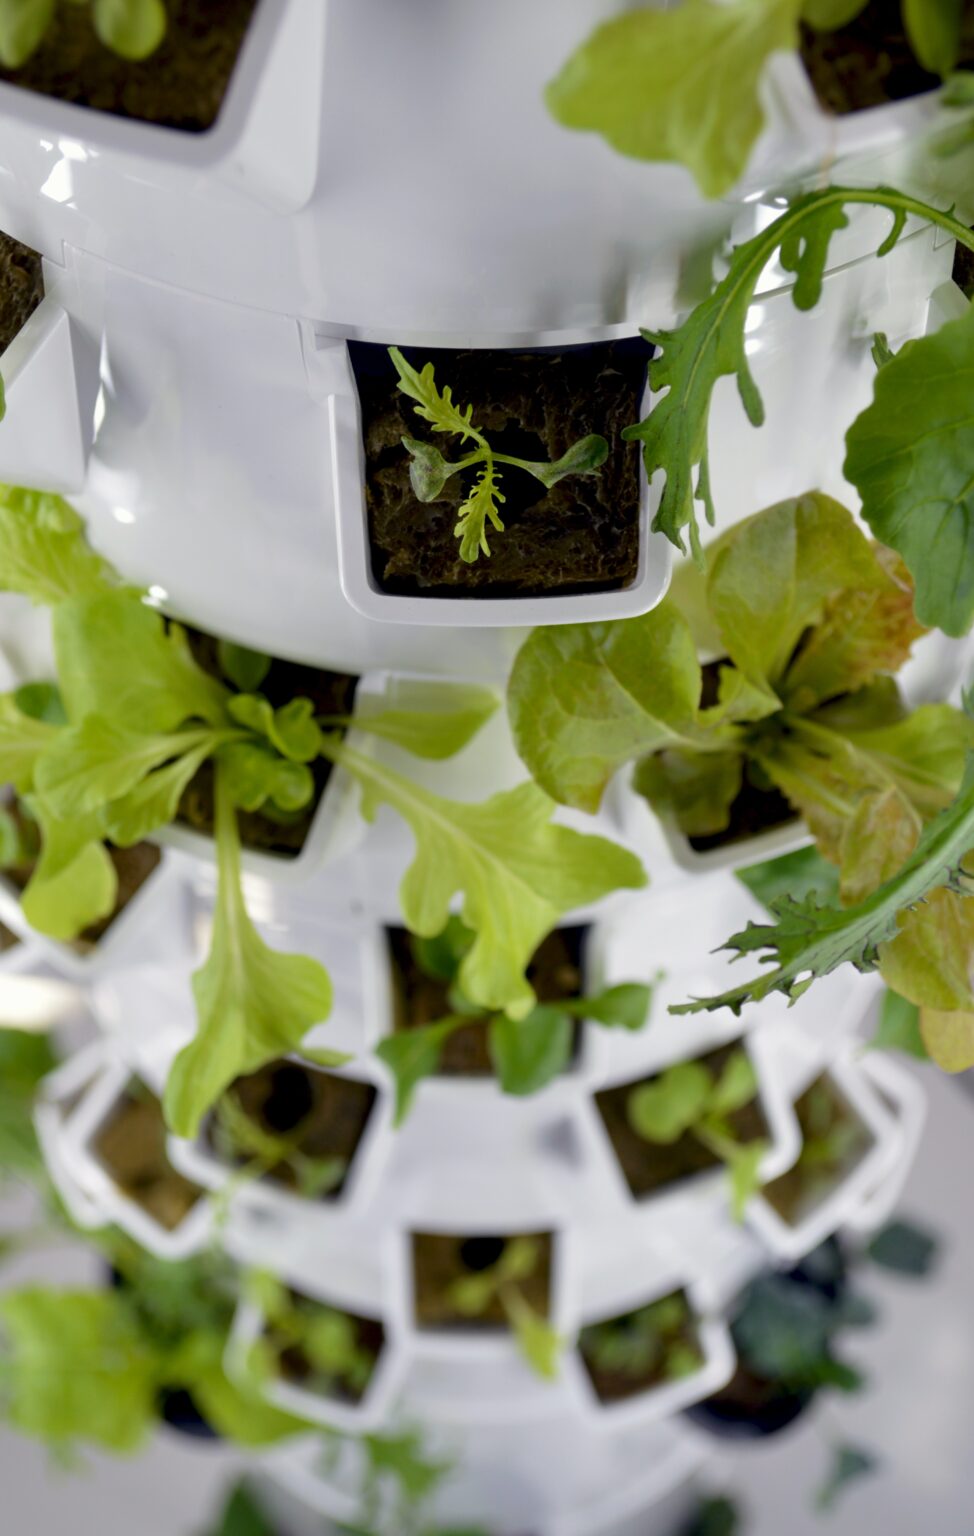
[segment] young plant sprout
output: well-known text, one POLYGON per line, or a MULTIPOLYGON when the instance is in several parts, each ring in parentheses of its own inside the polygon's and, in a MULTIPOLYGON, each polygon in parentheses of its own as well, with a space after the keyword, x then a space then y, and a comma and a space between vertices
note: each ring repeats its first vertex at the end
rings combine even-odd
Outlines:
POLYGON ((132 62, 144 61, 160 47, 167 30, 167 14, 164 0, 6 0, 0 7, 0 64, 11 71, 21 68, 39 48, 56 20, 59 7, 65 4, 86 6, 90 12, 92 26, 100 41, 113 52, 132 62))
POLYGON ((488 1009, 470 1000, 464 992, 459 971, 475 937, 459 917, 453 915, 442 932, 431 939, 413 939, 412 951, 418 966, 431 979, 445 984, 451 1013, 426 1025, 407 1028, 384 1039, 375 1051, 395 1075, 397 1096, 396 1124, 401 1125, 409 1111, 418 1083, 437 1072, 446 1043, 456 1031, 477 1025, 487 1032, 488 1051, 503 1092, 524 1097, 537 1092, 566 1070, 571 1056, 575 1021, 588 1020, 605 1026, 637 1031, 646 1024, 651 997, 651 986, 627 982, 606 988, 594 995, 538 1002, 528 1014, 515 1021, 502 1011, 488 1009))
POLYGON ((703 1365, 703 1356, 695 1335, 694 1317, 685 1293, 681 1289, 628 1313, 585 1326, 579 1335, 579 1350, 603 1400, 628 1395, 644 1386, 682 1379, 695 1373, 703 1365))
POLYGON ((630 1126, 643 1140, 660 1145, 672 1145, 688 1134, 728 1167, 730 1177, 735 1218, 741 1219, 747 1202, 760 1184, 759 1168, 769 1144, 762 1139, 741 1143, 737 1138, 730 1118, 757 1097, 758 1080, 748 1052, 740 1046, 731 1052, 717 1077, 700 1061, 679 1062, 652 1079, 633 1088, 627 1101, 630 1126))
POLYGON ((521 1284, 535 1272, 541 1257, 540 1245, 535 1239, 521 1236, 507 1241, 495 1263, 479 1272, 464 1275, 451 1282, 446 1299, 454 1309, 465 1317, 474 1318, 481 1316, 495 1300, 499 1302, 514 1334, 523 1357, 537 1374, 548 1380, 556 1379, 563 1342, 547 1321, 537 1313, 523 1294, 521 1284))
POLYGON ((415 413, 432 425, 434 431, 460 437, 461 444, 472 443, 472 450, 462 459, 449 463, 431 443, 403 436, 402 443, 411 455, 410 482, 417 499, 423 503, 436 500, 448 479, 461 472, 477 470, 477 478, 460 508, 454 535, 460 539, 460 559, 472 565, 482 553, 489 557, 487 523, 500 533, 505 528, 498 511, 505 499, 501 491, 499 465, 512 466, 531 475, 549 489, 567 475, 595 473, 608 456, 607 439, 595 433, 577 440, 558 461, 531 462, 494 450, 485 436, 472 422, 473 406, 461 407, 453 402, 449 385, 440 390, 434 379, 434 365, 428 361, 419 373, 394 346, 388 352, 399 375, 398 389, 415 402, 415 413))
POLYGON ((264 1331, 252 1346, 247 1364, 256 1380, 264 1383, 284 1377, 298 1382, 303 1388, 327 1397, 337 1397, 355 1402, 362 1398, 374 1373, 381 1341, 372 1348, 362 1342, 361 1318, 293 1291, 270 1273, 256 1272, 248 1278, 248 1291, 259 1307, 264 1320, 264 1331))
POLYGON ((231 1091, 220 1097, 214 1112, 213 1142, 216 1151, 229 1161, 243 1162, 232 1182, 233 1188, 251 1180, 258 1180, 283 1167, 292 1173, 298 1194, 309 1200, 322 1198, 342 1185, 347 1172, 347 1160, 340 1157, 313 1157, 300 1147, 301 1128, 290 1135, 275 1134, 256 1122, 243 1108, 231 1091))

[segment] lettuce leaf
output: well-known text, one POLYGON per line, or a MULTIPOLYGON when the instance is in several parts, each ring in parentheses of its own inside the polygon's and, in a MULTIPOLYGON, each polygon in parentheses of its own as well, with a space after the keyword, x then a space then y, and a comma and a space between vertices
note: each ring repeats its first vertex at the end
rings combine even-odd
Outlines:
POLYGON ((667 12, 645 5, 602 24, 568 61, 546 90, 546 103, 553 116, 566 127, 599 131, 619 151, 642 160, 680 162, 691 171, 705 197, 720 197, 740 179, 765 120, 758 89, 768 60, 775 51, 797 49, 800 0, 686 0, 667 12))
POLYGON ((379 803, 390 804, 410 826, 416 841, 416 855, 402 882, 399 901, 407 927, 420 936, 432 937, 446 926, 454 893, 463 893, 462 918, 477 936, 460 965, 459 982, 465 997, 481 1007, 523 1017, 536 1001, 524 973, 533 951, 565 912, 597 900, 617 888, 641 889, 647 878, 636 856, 610 841, 551 824, 554 803, 531 782, 494 795, 480 805, 445 800, 330 737, 325 744, 326 755, 343 764, 363 788, 363 813, 371 820, 379 803))
POLYGON ((57 604, 68 599, 109 590, 117 581, 112 568, 89 546, 83 520, 62 498, 53 494, 5 486, 0 488, 0 588, 25 595, 36 603, 57 604))
POLYGON ((324 967, 308 957, 272 951, 260 938, 247 913, 241 886, 240 847, 235 811, 223 773, 218 766, 216 777, 216 834, 219 880, 210 951, 205 964, 192 978, 199 1025, 195 1039, 179 1053, 169 1074, 164 1097, 166 1120, 177 1135, 191 1139, 197 1132, 202 1117, 237 1076, 254 1071, 267 1062, 295 1048, 311 1028, 329 1015, 332 1000, 331 985, 324 967))

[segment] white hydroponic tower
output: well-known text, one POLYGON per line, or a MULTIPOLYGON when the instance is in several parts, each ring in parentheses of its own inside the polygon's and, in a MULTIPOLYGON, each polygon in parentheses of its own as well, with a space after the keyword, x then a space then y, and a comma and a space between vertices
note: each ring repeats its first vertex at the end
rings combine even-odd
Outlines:
MULTIPOLYGON (((367 568, 361 439, 347 341, 452 348, 550 347, 633 336, 685 313, 688 259, 729 233, 742 239, 774 218, 773 192, 838 160, 847 179, 892 180, 918 108, 888 108, 854 131, 834 132, 788 60, 768 75, 768 127, 738 198, 706 204, 683 169, 626 161, 596 137, 565 132, 546 115, 541 91, 579 42, 625 0, 261 0, 215 128, 196 137, 107 116, 0 84, 0 228, 43 254, 46 298, 1 361, 9 413, 0 435, 0 480, 60 491, 85 515, 94 544, 173 616, 276 656, 357 673, 365 688, 408 702, 428 677, 500 684, 529 626, 646 612, 666 591, 672 548, 649 530, 654 487, 644 487, 639 577, 629 590, 584 599, 401 605, 376 590, 367 568)), ((357 1050, 382 1099, 348 1201, 332 1212, 242 1195, 224 1239, 240 1257, 268 1259, 349 1307, 381 1315, 388 1335, 380 1389, 350 1427, 418 1423, 458 1460, 430 1518, 517 1536, 608 1536, 647 1528, 652 1504, 663 1536, 708 1445, 675 1414, 688 1394, 607 1412, 590 1398, 571 1350, 557 1384, 533 1376, 508 1339, 429 1338, 412 1319, 403 1241, 408 1230, 555 1231, 554 1321, 564 1334, 685 1283, 710 1318, 707 1369, 690 1395, 705 1397, 733 1368, 720 1308, 761 1264, 794 1258, 834 1228, 877 1223, 897 1193, 921 1112, 908 1079, 881 1067, 875 1081, 848 1056, 874 995, 869 981, 834 975, 791 1011, 772 1002, 744 1019, 775 1136, 766 1171, 781 1171, 798 1150, 791 1100, 813 1074, 832 1062, 876 1130, 877 1159, 812 1232, 785 1239, 771 1220, 735 1227, 719 1181, 647 1207, 631 1200, 593 1108, 593 1092, 735 1035, 736 1020, 668 1018, 666 1004, 720 985, 724 963, 709 952, 759 909, 720 859, 697 859, 663 833, 627 788, 618 786, 598 818, 566 818, 625 842, 644 857, 653 886, 570 918, 588 925, 590 973, 621 982, 665 973, 643 1034, 585 1033, 577 1067, 537 1099, 506 1100, 492 1084, 440 1079, 424 1087, 405 1129, 391 1130, 387 1081, 368 1051, 389 1024, 381 927, 397 919, 396 888, 412 852, 408 832, 385 813, 367 831, 347 805, 343 832, 285 886, 263 872, 250 876, 251 913, 278 946, 321 957, 335 978, 336 1007, 320 1043, 357 1050)), ((752 432, 729 385, 718 390, 711 424, 713 484, 721 524, 814 486, 853 502, 841 473, 844 429, 871 397, 871 336, 884 330, 895 347, 950 303, 951 246, 920 230, 876 264, 881 215, 862 212, 833 243, 823 300, 811 316, 794 310, 784 273, 768 272, 749 321, 748 356, 769 409, 766 429, 752 432)), ((78 963, 48 945, 46 956, 91 986, 110 1055, 157 1084, 194 1027, 188 976, 198 962, 213 881, 207 858, 170 850, 150 898, 98 962, 78 963)), ((459 799, 475 799, 524 779, 501 713, 458 759, 434 766, 402 760, 414 777, 459 799)), ((355 1520, 361 1472, 354 1446, 326 1468, 311 1438, 270 1460, 290 1490, 335 1519, 355 1520)), ((958 650, 929 638, 904 679, 915 700, 949 692, 958 650)), ((15 675, 33 631, 10 633, 7 656, 15 675)), ((741 864, 785 844, 777 837, 734 853, 741 864)), ((76 1191, 84 1215, 99 1219, 97 1193, 76 1191)))

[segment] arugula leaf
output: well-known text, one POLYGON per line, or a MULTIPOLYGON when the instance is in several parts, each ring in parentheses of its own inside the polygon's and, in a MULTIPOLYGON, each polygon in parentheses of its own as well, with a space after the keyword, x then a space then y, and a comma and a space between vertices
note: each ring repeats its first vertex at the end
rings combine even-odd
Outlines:
POLYGON ((765 121, 758 90, 767 60, 775 51, 797 49, 799 0, 731 0, 723 5, 709 0, 685 0, 672 12, 644 6, 602 24, 568 62, 547 89, 545 99, 551 114, 566 127, 600 131, 618 151, 644 160, 681 162, 693 173, 704 196, 721 197, 739 180, 765 121))
POLYGON ((445 1042, 454 1031, 469 1021, 460 1015, 452 1015, 430 1025, 402 1030, 387 1036, 377 1045, 375 1053, 389 1068, 395 1079, 396 1090, 395 1127, 401 1127, 411 1108, 416 1089, 421 1081, 437 1072, 445 1042))
POLYGON ((849 429, 844 473, 861 496, 863 517, 877 538, 901 554, 916 583, 916 609, 919 621, 956 637, 965 634, 974 618, 974 492, 968 470, 968 449, 974 412, 974 314, 970 311, 932 335, 908 342, 876 376, 873 402, 849 429))
POLYGON ((331 1007, 331 984, 323 967, 309 957, 273 951, 265 945, 247 915, 241 884, 239 835, 232 800, 219 764, 216 776, 216 836, 219 882, 210 952, 204 966, 192 976, 199 1023, 196 1038, 178 1054, 167 1081, 164 1102, 167 1121, 177 1135, 192 1139, 204 1114, 236 1077, 247 1074, 294 1048, 312 1026, 326 1019, 331 1007))
MULTIPOLYGON (((53 494, 0 485, 0 588, 26 595, 36 603, 53 604, 110 588, 116 582, 111 568, 88 544, 83 520, 62 498, 53 494)), ((0 47, 2 51, 3 21, 0 17, 0 47)))
MULTIPOLYGON (((645 467, 649 478, 662 469, 667 477, 653 525, 685 553, 682 530, 687 527, 695 559, 702 560, 695 504, 700 501, 710 522, 714 521, 708 462, 708 420, 713 390, 720 377, 734 376, 748 420, 757 427, 764 423, 764 405, 749 366, 745 343, 746 319, 763 270, 777 251, 785 270, 796 274, 791 296, 798 310, 814 309, 820 295, 832 235, 847 225, 846 205, 863 204, 889 209, 894 215, 892 230, 877 251, 882 257, 894 248, 911 214, 943 227, 967 248, 974 248, 974 237, 960 221, 889 187, 859 189, 832 187, 799 196, 772 225, 731 252, 726 276, 676 330, 643 334, 662 351, 650 365, 650 380, 655 396, 648 418, 623 432, 626 439, 642 441, 645 467)), ((891 364, 876 377, 878 387, 896 365, 891 364)))
POLYGON ((501 1013, 491 1019, 488 1036, 490 1055, 503 1091, 509 1095, 526 1096, 538 1092, 565 1071, 570 1059, 573 1037, 572 1020, 557 1006, 538 1004, 523 1018, 515 1020, 501 1013))
POLYGON ((728 1007, 738 1015, 746 1002, 757 1002, 776 990, 795 1000, 818 978, 849 962, 862 972, 877 968, 880 948, 898 936, 902 915, 925 901, 942 885, 963 897, 969 888, 961 864, 974 842, 974 757, 971 753, 957 799, 925 827, 916 848, 901 870, 862 902, 847 909, 821 906, 813 899, 782 898, 773 904, 774 925, 749 924, 746 930, 731 937, 724 947, 740 955, 768 950, 773 969, 724 994, 670 1007, 670 1013, 683 1014, 728 1007))
POLYGON ((406 925, 419 936, 433 937, 447 925, 453 893, 463 892, 462 920, 477 934, 459 969, 459 985, 470 1002, 520 1018, 529 1012, 536 998, 523 973, 536 947, 564 913, 597 900, 614 889, 640 889, 647 878, 636 856, 612 842, 551 823, 554 803, 531 782, 494 795, 480 805, 445 800, 329 736, 324 743, 324 754, 344 766, 363 788, 363 814, 371 820, 380 801, 389 804, 408 822, 418 849, 399 892, 406 925))
POLYGON ((569 475, 593 473, 604 464, 608 456, 608 444, 605 438, 597 434, 591 434, 577 440, 558 460, 549 462, 517 460, 518 465, 530 473, 549 489, 569 475))
POLYGON ((167 625, 162 616, 129 590, 65 602, 54 611, 53 628, 59 681, 69 719, 77 724, 94 713, 127 730, 150 733, 171 731, 193 718, 217 727, 227 725, 225 706, 229 690, 198 667, 191 654, 184 630, 176 624, 167 625))
POLYGON ((710 727, 699 711, 702 675, 690 629, 672 605, 666 602, 642 617, 608 624, 547 626, 533 631, 517 653, 508 688, 508 710, 516 748, 537 783, 557 801, 591 812, 597 811, 606 784, 621 765, 666 746, 693 745, 718 747, 735 744, 737 734, 730 728, 710 727))
POLYGON ((3 1362, 10 1421, 23 1433, 68 1447, 75 1440, 91 1441, 118 1452, 134 1451, 144 1439, 153 1420, 156 1384, 153 1357, 145 1350, 131 1316, 113 1291, 73 1291, 30 1286, 0 1295, 0 1327, 5 1335, 10 1355, 3 1362))

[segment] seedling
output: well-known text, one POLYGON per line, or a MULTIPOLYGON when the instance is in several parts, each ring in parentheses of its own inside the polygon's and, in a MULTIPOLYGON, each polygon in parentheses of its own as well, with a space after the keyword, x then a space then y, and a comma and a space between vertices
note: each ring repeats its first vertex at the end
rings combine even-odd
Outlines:
POLYGON ((497 1261, 478 1272, 462 1276, 450 1283, 446 1300, 462 1317, 481 1318, 495 1300, 499 1303, 514 1334, 523 1357, 536 1373, 546 1380, 556 1379, 563 1342, 547 1321, 535 1311, 522 1290, 522 1284, 536 1272, 541 1259, 541 1249, 538 1240, 528 1237, 515 1237, 505 1242, 497 1261))
POLYGON ((579 1337, 579 1350, 600 1399, 607 1402, 624 1398, 662 1383, 684 1379, 701 1369, 704 1359, 696 1334, 695 1320, 685 1292, 679 1290, 626 1314, 585 1326, 579 1337))
POLYGON ((525 1017, 515 1021, 500 1011, 487 1009, 469 1000, 462 987, 461 968, 475 938, 460 918, 452 915, 443 931, 432 940, 414 940, 413 953, 418 965, 432 979, 444 983, 452 1012, 439 1020, 392 1034, 382 1041, 375 1052, 395 1074, 397 1091, 396 1124, 401 1124, 409 1111, 418 1083, 437 1072, 446 1042, 456 1031, 476 1025, 487 1032, 489 1053, 503 1091, 519 1097, 538 1092, 568 1067, 573 1043, 574 1021, 584 1019, 607 1026, 639 1031, 647 1020, 652 988, 638 983, 621 983, 590 997, 567 998, 538 1003, 525 1017))
POLYGON ((298 1192, 303 1198, 311 1200, 323 1198, 337 1190, 344 1182, 348 1168, 347 1159, 340 1157, 313 1157, 300 1148, 300 1130, 290 1135, 280 1135, 267 1131, 245 1112, 231 1092, 221 1097, 215 1109, 212 1135, 215 1151, 228 1160, 242 1164, 233 1180, 233 1188, 252 1180, 259 1180, 279 1170, 289 1170, 298 1192))
POLYGON ((751 1059, 743 1047, 732 1050, 717 1078, 701 1061, 680 1062, 670 1067, 655 1078, 632 1089, 627 1104, 630 1126, 641 1138, 656 1145, 672 1145, 688 1134, 728 1167, 730 1177, 735 1217, 740 1220, 748 1200, 760 1185, 759 1167, 769 1147, 764 1139, 741 1143, 735 1133, 731 1118, 757 1097, 758 1081, 751 1059))
POLYGON ((825 1074, 814 1081, 797 1100, 795 1110, 803 1138, 800 1154, 793 1168, 764 1187, 764 1197, 784 1219, 794 1225, 819 1206, 857 1165, 873 1145, 873 1135, 829 1075, 825 1074))
POLYGON ((432 444, 404 436, 401 441, 411 456, 410 483, 419 502, 435 501, 452 475, 478 470, 474 485, 461 505, 454 535, 460 539, 460 559, 472 565, 482 553, 489 557, 487 523, 500 533, 505 529, 498 510, 506 499, 500 489, 500 463, 529 473, 548 490, 567 475, 595 473, 609 455, 606 439, 594 433, 577 441, 555 462, 531 462, 494 450, 482 432, 472 422, 473 407, 455 405, 449 385, 440 390, 435 381, 433 363, 427 362, 419 373, 394 346, 388 352, 399 376, 398 389, 415 402, 415 413, 432 425, 434 432, 450 434, 474 445, 469 455, 450 464, 432 444))
POLYGON ((20 69, 39 48, 55 20, 60 4, 86 5, 90 12, 92 26, 101 42, 118 55, 133 62, 144 60, 156 51, 167 33, 167 15, 164 0, 5 0, 0 7, 0 63, 9 70, 20 69))
POLYGON ((275 1277, 262 1272, 250 1275, 248 1283, 249 1295, 259 1307, 264 1320, 264 1332, 251 1348, 248 1364, 257 1381, 285 1378, 318 1395, 357 1402, 364 1396, 374 1372, 383 1338, 382 1326, 291 1290, 275 1277))

